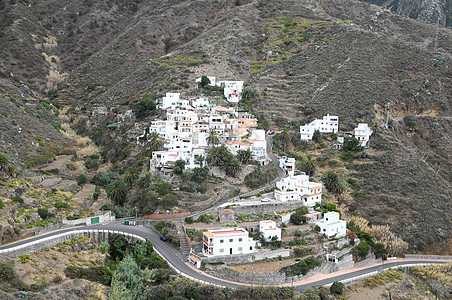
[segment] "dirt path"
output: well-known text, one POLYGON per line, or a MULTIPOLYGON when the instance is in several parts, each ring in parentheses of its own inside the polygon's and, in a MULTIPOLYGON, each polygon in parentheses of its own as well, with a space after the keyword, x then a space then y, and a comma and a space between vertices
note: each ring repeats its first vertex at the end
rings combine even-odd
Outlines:
POLYGON ((60 155, 57 159, 49 164, 43 168, 41 169, 44 170, 59 169, 59 170, 69 161, 73 158, 73 155, 60 155))

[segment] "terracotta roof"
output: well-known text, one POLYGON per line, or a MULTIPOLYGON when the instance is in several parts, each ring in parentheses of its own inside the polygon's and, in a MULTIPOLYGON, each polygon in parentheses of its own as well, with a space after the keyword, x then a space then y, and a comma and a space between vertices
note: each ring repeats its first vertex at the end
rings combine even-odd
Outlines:
POLYGON ((206 231, 202 233, 204 234, 203 235, 207 236, 208 237, 212 237, 213 239, 213 235, 210 231, 206 231))
POLYGON ((222 209, 224 210, 220 210, 219 213, 222 214, 235 214, 235 212, 233 210, 229 209, 222 209))
POLYGON ((227 141, 226 144, 237 144, 245 146, 253 146, 249 143, 248 143, 240 141, 235 141, 236 140, 232 141, 227 141))
POLYGON ((190 254, 190 258, 193 260, 197 261, 201 261, 201 259, 195 256, 191 255, 190 254))

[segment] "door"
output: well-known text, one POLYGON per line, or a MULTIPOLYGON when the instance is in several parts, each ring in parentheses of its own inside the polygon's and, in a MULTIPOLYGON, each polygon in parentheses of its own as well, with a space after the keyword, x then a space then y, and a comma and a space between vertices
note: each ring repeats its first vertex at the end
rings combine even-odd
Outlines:
POLYGON ((232 248, 230 248, 230 254, 232 254, 232 248))

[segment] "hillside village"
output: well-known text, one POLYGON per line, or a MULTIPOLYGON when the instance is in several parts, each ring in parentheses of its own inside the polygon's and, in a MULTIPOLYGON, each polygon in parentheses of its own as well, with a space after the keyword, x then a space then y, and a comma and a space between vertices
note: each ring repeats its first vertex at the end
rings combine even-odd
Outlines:
POLYGON ((32 1, 0 0, 0 165, 0 299, 222 300, 241 299, 351 300, 370 299, 452 299, 452 211, 450 207, 452 178, 451 131, 452 1, 304 0, 128 1, 32 1))

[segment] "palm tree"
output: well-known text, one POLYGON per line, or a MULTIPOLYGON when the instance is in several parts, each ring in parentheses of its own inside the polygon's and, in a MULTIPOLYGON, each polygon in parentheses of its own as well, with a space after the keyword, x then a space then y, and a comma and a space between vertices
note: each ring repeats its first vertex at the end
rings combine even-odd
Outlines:
POLYGON ((303 171, 307 173, 309 176, 313 176, 317 167, 317 166, 311 154, 308 154, 302 163, 302 167, 303 171))
POLYGON ((118 205, 122 205, 124 204, 127 193, 126 189, 123 183, 119 180, 115 180, 114 184, 110 187, 108 195, 111 200, 116 204, 118 205))
POLYGON ((226 174, 230 176, 236 177, 236 175, 240 172, 241 168, 241 165, 237 158, 234 158, 233 160, 228 163, 225 167, 226 174))
POLYGON ((221 160, 221 155, 220 148, 218 147, 214 147, 210 149, 207 155, 206 160, 210 165, 214 166, 219 164, 221 160))
POLYGON ((219 140, 216 132, 214 128, 212 128, 209 130, 209 134, 207 138, 206 139, 208 143, 208 145, 213 146, 219 144, 219 140))
POLYGON ((286 152, 286 150, 287 146, 291 139, 291 136, 287 127, 284 127, 280 134, 280 137, 282 142, 284 146, 284 152, 286 152))
POLYGON ((339 177, 334 171, 330 170, 325 173, 322 177, 322 181, 329 192, 334 193, 340 193, 343 191, 344 187, 343 183, 340 181, 339 177))
POLYGON ((248 162, 252 157, 252 153, 250 149, 246 149, 248 150, 239 150, 237 154, 237 159, 243 164, 247 164, 248 162))
POLYGON ((205 160, 204 156, 200 155, 199 155, 195 157, 195 161, 199 163, 201 168, 203 167, 204 160, 205 160))
POLYGON ((151 132, 149 135, 148 142, 148 146, 149 148, 152 152, 158 150, 162 148, 164 144, 163 139, 159 133, 157 132, 151 132))
POLYGON ((131 168, 129 168, 125 175, 125 179, 124 177, 125 182, 129 185, 132 185, 134 181, 138 178, 138 175, 136 171, 132 166, 131 168))

